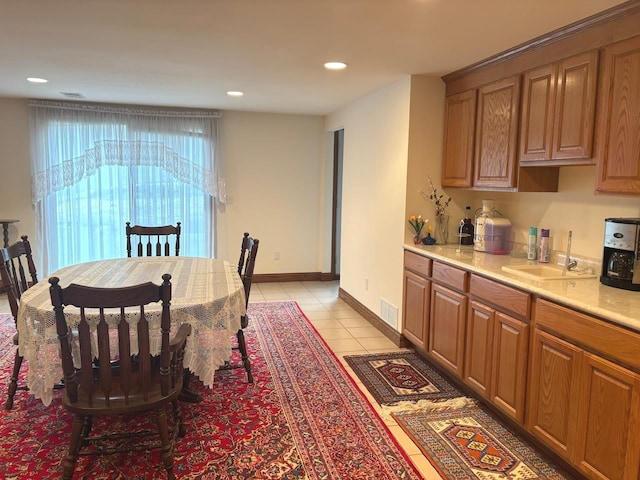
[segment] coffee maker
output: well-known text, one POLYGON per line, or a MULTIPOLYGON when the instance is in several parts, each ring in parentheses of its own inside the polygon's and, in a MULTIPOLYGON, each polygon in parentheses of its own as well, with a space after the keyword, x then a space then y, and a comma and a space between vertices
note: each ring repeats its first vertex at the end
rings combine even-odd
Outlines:
POLYGON ((627 290, 640 291, 640 218, 606 218, 605 223, 604 244, 602 266, 600 281, 606 285, 627 290))

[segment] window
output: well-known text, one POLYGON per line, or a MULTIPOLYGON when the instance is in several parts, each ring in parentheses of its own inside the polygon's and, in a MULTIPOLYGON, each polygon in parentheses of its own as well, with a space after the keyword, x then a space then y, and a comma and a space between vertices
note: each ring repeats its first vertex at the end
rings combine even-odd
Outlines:
POLYGON ((32 149, 31 153, 33 200, 36 211, 37 233, 36 244, 40 249, 43 272, 51 272, 71 264, 126 255, 125 223, 145 225, 164 225, 182 223, 181 254, 192 256, 213 256, 214 200, 217 194, 216 149, 221 127, 221 116, 216 112, 183 112, 134 109, 85 104, 34 101, 30 105, 32 149))

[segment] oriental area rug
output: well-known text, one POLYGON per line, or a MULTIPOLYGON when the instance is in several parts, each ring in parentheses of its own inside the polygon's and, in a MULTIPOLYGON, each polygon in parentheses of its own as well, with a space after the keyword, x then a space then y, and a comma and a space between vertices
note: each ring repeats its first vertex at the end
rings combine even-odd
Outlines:
MULTIPOLYGON (((187 434, 176 445, 174 471, 178 479, 224 480, 231 479, 388 480, 421 478, 378 415, 336 358, 294 302, 249 304, 250 325, 245 331, 255 384, 248 384, 243 369, 218 371, 213 389, 208 389, 194 379, 189 386, 203 395, 203 401, 195 404, 181 403, 187 434)), ((0 479, 60 479, 60 463, 68 447, 72 416, 61 407, 60 392, 55 392, 52 404, 48 408, 25 392, 17 392, 13 410, 0 410, 0 479)), ((149 452, 80 457, 73 478, 99 480, 153 480, 166 478, 158 450, 149 452)), ((6 382, 11 370, 15 348, 11 343, 14 328, 12 319, 6 315, 0 318, 0 391, 3 404, 6 394, 6 382)), ((109 422, 109 430, 154 429, 148 415, 109 422)), ((97 433, 105 426, 96 418, 93 430, 97 433)))
POLYGON ((437 471, 445 478, 460 480, 562 480, 572 478, 565 475, 558 467, 516 436, 490 413, 479 405, 469 405, 459 408, 435 408, 419 412, 415 411, 395 412, 391 414, 402 428, 413 440, 437 471))
POLYGON ((436 371, 424 358, 411 350, 389 353, 345 356, 345 360, 372 395, 383 406, 382 413, 390 415, 413 441, 441 476, 446 479, 467 480, 561 480, 568 478, 556 464, 526 442, 520 439, 501 421, 476 401, 466 396, 436 371))
POLYGON ((432 401, 441 401, 464 396, 461 392, 431 367, 424 359, 413 351, 345 356, 345 360, 380 405, 394 405, 400 402, 416 402, 421 400, 432 401))

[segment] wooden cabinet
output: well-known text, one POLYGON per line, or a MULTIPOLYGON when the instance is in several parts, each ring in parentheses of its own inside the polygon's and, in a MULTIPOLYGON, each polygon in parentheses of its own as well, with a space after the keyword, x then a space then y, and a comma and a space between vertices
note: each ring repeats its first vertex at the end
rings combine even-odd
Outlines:
POLYGON ((431 282, 428 277, 431 273, 431 260, 411 252, 405 252, 404 286, 403 293, 403 316, 402 333, 411 343, 426 351, 427 347, 428 324, 429 320, 431 282))
POLYGON ((592 164, 592 150, 595 120, 596 88, 598 57, 597 51, 592 51, 537 68, 527 72, 523 76, 522 119, 520 129, 520 149, 519 160, 521 165, 549 165, 592 164))
POLYGON ((488 399, 507 415, 522 424, 524 423, 524 412, 529 325, 515 316, 528 320, 530 309, 530 295, 526 293, 476 275, 471 275, 469 294, 475 299, 470 302, 467 320, 464 371, 463 380, 477 392, 488 399))
POLYGON ((581 357, 579 348, 546 332, 535 330, 531 346, 532 351, 528 401, 527 427, 533 434, 566 459, 570 459, 575 447, 579 392, 579 370, 581 357))
POLYGON ((628 370, 594 355, 585 352, 581 369, 577 429, 574 462, 578 469, 590 478, 627 479, 637 480, 639 474, 640 454, 640 437, 637 432, 640 425, 640 376, 628 370))
POLYGON ((428 350, 428 355, 461 379, 463 371, 464 346, 467 300, 465 293, 467 289, 468 273, 455 267, 434 261, 432 273, 432 280, 428 350))
POLYGON ((520 74, 493 82, 476 89, 472 89, 446 97, 442 172, 441 183, 443 187, 457 187, 528 192, 557 191, 558 181, 558 171, 557 167, 533 166, 525 169, 518 166, 517 159, 519 114, 520 104, 520 74))
POLYGON ((482 303, 472 300, 469 304, 469 311, 467 320, 464 371, 463 379, 468 385, 485 398, 489 398, 492 372, 492 359, 495 317, 495 310, 482 303))
POLYGON ((520 76, 516 75, 484 86, 479 88, 477 110, 473 185, 477 187, 499 187, 516 188, 516 165, 520 96, 520 76))
POLYGON ((433 284, 431 295, 431 307, 429 339, 429 355, 457 376, 462 377, 464 346, 464 334, 466 311, 466 296, 438 284, 433 284))
POLYGON ((598 150, 597 154, 598 162, 596 184, 596 192, 627 195, 640 195, 640 114, 640 41, 640 35, 627 40, 610 45, 603 49, 602 58, 603 65, 600 86, 600 96, 598 127, 598 150))
POLYGON ((637 434, 640 424, 640 375, 627 368, 602 357, 611 356, 619 362, 635 365, 640 361, 637 356, 640 335, 633 332, 625 333, 626 341, 621 343, 622 329, 544 300, 537 300, 536 323, 539 327, 534 330, 529 386, 527 398, 527 428, 537 437, 575 466, 587 477, 593 479, 612 479, 637 480, 640 468, 640 438, 637 434), (635 357, 628 354, 635 350, 635 357))
POLYGON ((445 101, 445 117, 443 155, 444 160, 441 182, 442 186, 463 187, 472 187, 474 148, 476 112, 476 101, 477 93, 474 89, 459 94, 448 96, 445 101))
POLYGON ((489 398, 497 407, 510 417, 524 425, 526 379, 526 373, 528 354, 528 346, 529 328, 528 324, 501 312, 497 312, 495 320, 492 363, 493 371, 489 398))

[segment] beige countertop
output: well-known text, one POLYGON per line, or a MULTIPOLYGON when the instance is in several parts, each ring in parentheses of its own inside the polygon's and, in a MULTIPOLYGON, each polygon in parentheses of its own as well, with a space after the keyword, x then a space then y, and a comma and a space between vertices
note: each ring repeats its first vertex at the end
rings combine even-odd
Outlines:
POLYGON ((528 279, 503 271, 502 266, 520 265, 537 262, 505 255, 495 255, 475 251, 470 247, 459 247, 454 244, 440 246, 436 245, 428 246, 405 244, 405 249, 464 269, 532 293, 538 296, 640 332, 640 292, 620 289, 600 284, 599 272, 595 272, 598 276, 594 278, 538 281, 528 279))

